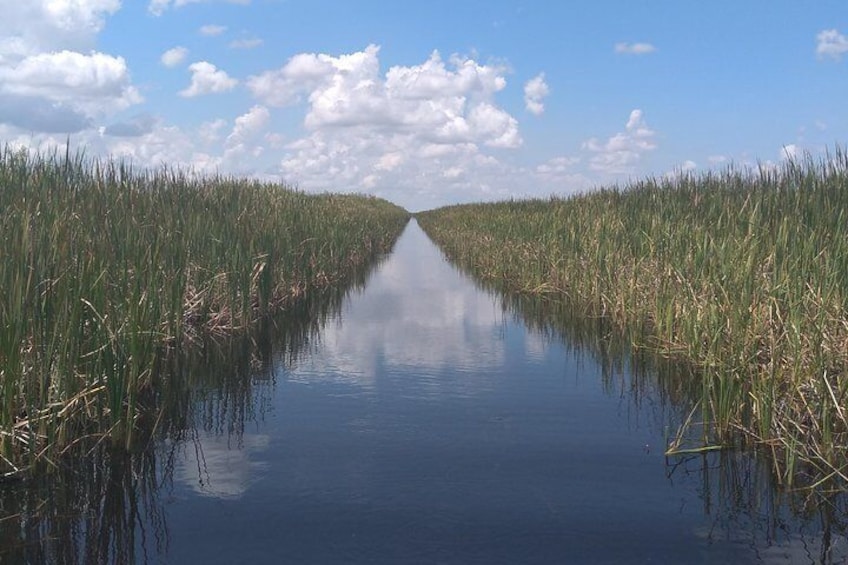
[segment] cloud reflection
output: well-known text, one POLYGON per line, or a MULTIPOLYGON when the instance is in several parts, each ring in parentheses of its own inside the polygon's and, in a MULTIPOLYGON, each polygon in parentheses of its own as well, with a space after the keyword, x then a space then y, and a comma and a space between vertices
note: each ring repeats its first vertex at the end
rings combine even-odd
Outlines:
POLYGON ((238 445, 233 445, 234 437, 228 434, 222 435, 211 432, 199 432, 195 440, 186 442, 184 449, 184 457, 175 470, 175 480, 188 486, 195 492, 202 496, 225 499, 237 498, 245 493, 257 473, 267 467, 264 462, 255 460, 255 455, 266 450, 269 442, 269 436, 260 434, 244 434, 238 438, 238 445))
POLYGON ((504 340, 496 338, 505 331, 505 316, 498 300, 477 288, 443 259, 440 253, 413 221, 398 243, 394 253, 371 279, 362 294, 348 303, 338 324, 329 324, 321 334, 321 347, 313 356, 291 372, 289 379, 297 381, 333 380, 372 388, 381 371, 412 370, 421 376, 434 375, 448 368, 453 372, 482 373, 501 366, 505 357, 504 340))

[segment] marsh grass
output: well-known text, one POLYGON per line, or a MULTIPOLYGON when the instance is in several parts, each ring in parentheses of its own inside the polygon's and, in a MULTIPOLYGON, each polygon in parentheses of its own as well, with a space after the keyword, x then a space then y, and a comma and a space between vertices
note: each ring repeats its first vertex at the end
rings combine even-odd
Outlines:
POLYGON ((49 473, 32 472, 24 480, 0 484, 0 563, 132 563, 164 560, 169 547, 168 504, 176 483, 187 480, 195 484, 208 484, 211 469, 204 453, 205 438, 224 438, 233 449, 244 447, 246 439, 273 409, 271 402, 278 369, 294 367, 314 347, 327 323, 336 319, 349 292, 362 287, 375 262, 371 262, 319 293, 312 292, 270 317, 261 320, 253 330, 220 340, 210 335, 178 355, 170 355, 157 370, 157 384, 145 391, 141 403, 143 408, 136 422, 135 439, 132 449, 102 441, 87 445, 82 458, 78 450, 61 459, 61 463, 49 473))
POLYGON ((21 474, 36 460, 49 462, 70 446, 89 437, 106 438, 115 445, 132 445, 142 397, 155 385, 163 360, 211 337, 221 340, 245 331, 269 315, 333 285, 392 244, 406 221, 407 212, 383 200, 355 195, 309 195, 277 185, 222 177, 201 177, 167 167, 154 171, 137 171, 123 161, 87 159, 83 154, 33 154, 6 147, 0 150, 0 330, 0 476, 21 474))
POLYGON ((699 369, 702 391, 690 424, 704 429, 699 447, 753 445, 773 453, 776 472, 786 484, 848 483, 848 205, 848 153, 839 149, 818 161, 807 158, 775 167, 642 180, 623 188, 610 188, 570 198, 452 206, 416 215, 421 225, 453 260, 470 268, 476 275, 512 291, 555 296, 567 301, 586 316, 604 317, 632 337, 633 346, 689 361, 699 369))

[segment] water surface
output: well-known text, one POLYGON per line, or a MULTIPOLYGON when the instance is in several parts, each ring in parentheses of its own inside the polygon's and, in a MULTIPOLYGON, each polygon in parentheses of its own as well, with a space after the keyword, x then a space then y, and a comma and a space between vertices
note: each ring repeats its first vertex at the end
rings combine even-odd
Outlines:
POLYGON ((730 452, 668 461, 664 455, 666 438, 689 408, 679 388, 627 356, 610 360, 601 336, 595 348, 563 330, 528 329, 526 310, 480 287, 447 263, 414 221, 363 289, 352 294, 306 346, 280 348, 249 379, 245 394, 220 395, 215 388, 191 401, 190 427, 157 443, 155 468, 158 477, 150 509, 129 520, 133 529, 124 558, 157 563, 716 563, 809 563, 844 560, 848 552, 842 514, 818 508, 799 513, 795 499, 775 491, 767 466, 755 458, 730 452))

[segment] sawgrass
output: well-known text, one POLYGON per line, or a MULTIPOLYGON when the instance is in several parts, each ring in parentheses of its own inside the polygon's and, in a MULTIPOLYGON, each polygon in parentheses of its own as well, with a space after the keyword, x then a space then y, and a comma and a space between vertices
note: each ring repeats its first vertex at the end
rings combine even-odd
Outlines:
POLYGON ((49 461, 82 438, 101 435, 127 447, 133 443, 142 396, 152 388, 164 361, 209 338, 222 340, 249 331, 256 323, 312 294, 333 286, 392 245, 409 214, 384 200, 356 195, 308 195, 279 185, 222 177, 202 177, 174 169, 136 171, 126 162, 89 159, 81 154, 34 154, 5 147, 0 150, 0 326, 0 476, 23 473, 35 460, 49 461))
POLYGON ((787 162, 781 166, 649 179, 573 197, 452 206, 417 214, 420 225, 448 256, 483 279, 509 290, 564 299, 585 316, 605 318, 632 338, 633 346, 684 360, 699 368, 701 392, 688 426, 703 428, 698 446, 671 445, 669 450, 754 445, 772 452, 776 471, 785 484, 831 482, 848 485, 848 164, 846 151, 838 150, 822 159, 787 162))

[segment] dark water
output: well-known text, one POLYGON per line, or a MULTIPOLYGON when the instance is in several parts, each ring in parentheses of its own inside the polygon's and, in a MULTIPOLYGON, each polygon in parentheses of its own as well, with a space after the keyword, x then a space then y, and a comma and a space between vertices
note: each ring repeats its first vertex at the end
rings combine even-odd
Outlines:
POLYGON ((505 563, 790 563, 843 562, 848 554, 845 519, 836 499, 820 504, 775 489, 766 462, 733 452, 666 460, 665 441, 689 410, 683 376, 618 353, 596 332, 565 328, 554 331, 533 316, 538 305, 507 304, 449 266, 414 222, 363 289, 316 317, 321 319, 274 349, 243 375, 199 381, 183 404, 184 412, 156 435, 149 449, 125 458, 113 456, 64 480, 95 487, 59 484, 6 487, 1 510, 16 517, 0 522, 0 563, 23 561, 194 563, 505 563))

